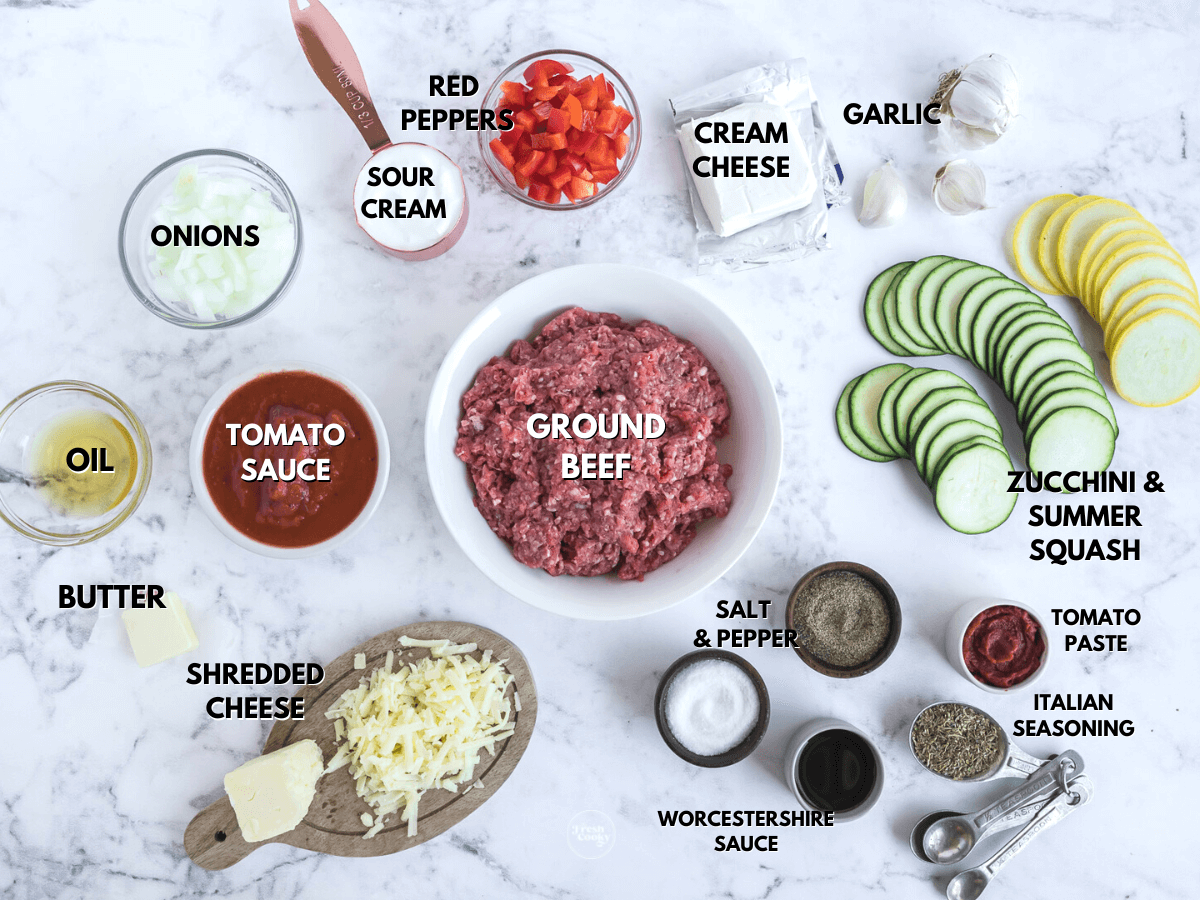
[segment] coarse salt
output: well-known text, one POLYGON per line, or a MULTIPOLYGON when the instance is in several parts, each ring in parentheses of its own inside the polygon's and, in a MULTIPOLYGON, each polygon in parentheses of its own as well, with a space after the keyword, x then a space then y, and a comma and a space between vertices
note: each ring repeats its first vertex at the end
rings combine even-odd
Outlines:
POLYGON ((682 670, 672 680, 667 689, 666 717, 669 730, 684 747, 693 753, 704 756, 714 756, 729 751, 744 741, 753 729, 759 718, 760 707, 757 689, 748 674, 738 665, 723 659, 708 659, 693 663, 682 670))

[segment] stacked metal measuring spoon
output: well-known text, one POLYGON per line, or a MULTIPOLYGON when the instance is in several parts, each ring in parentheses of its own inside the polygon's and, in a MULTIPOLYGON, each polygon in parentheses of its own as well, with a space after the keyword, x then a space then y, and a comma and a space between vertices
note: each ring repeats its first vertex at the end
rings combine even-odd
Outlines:
POLYGON ((925 816, 914 828, 909 842, 914 852, 923 861, 944 865, 961 863, 986 836, 1015 828, 1021 829, 989 859, 954 876, 947 885, 946 894, 949 900, 973 900, 979 896, 1003 866, 1041 833, 1093 798, 1094 789, 1090 779, 1083 774, 1084 762, 1077 752, 1069 750, 1044 762, 1016 788, 983 809, 971 814, 940 811, 925 816))
MULTIPOLYGON (((922 818, 914 828, 910 840, 912 851, 923 861, 943 865, 953 865, 964 861, 982 839, 992 834, 1016 828, 1021 830, 985 862, 955 875, 946 887, 948 900, 975 900, 1005 864, 1038 835, 1093 798, 1094 788, 1089 778, 1083 774, 1084 761, 1076 751, 1069 750, 1048 760, 1032 756, 1017 746, 1003 726, 983 710, 967 704, 956 704, 968 708, 992 723, 1002 743, 999 759, 985 772, 964 780, 977 783, 1003 778, 1023 778, 1020 785, 990 805, 972 814, 939 810, 922 818)), ((910 748, 919 762, 913 743, 910 730, 910 748)), ((932 704, 927 710, 942 704, 932 704)))

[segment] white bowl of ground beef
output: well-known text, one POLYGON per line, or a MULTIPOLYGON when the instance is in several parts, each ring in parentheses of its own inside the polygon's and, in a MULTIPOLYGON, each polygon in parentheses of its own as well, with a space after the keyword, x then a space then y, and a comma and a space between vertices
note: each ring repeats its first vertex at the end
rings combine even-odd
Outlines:
MULTIPOLYGON (((426 421, 425 447, 427 467, 435 501, 447 526, 464 553, 498 586, 536 607, 576 618, 603 620, 631 618, 662 610, 698 593, 721 577, 753 542, 769 511, 780 475, 782 455, 781 418, 771 381, 755 350, 733 321, 702 294, 673 280, 642 269, 608 264, 576 266, 552 271, 518 285, 490 304, 470 323, 449 350, 433 385, 426 421), (715 370, 728 405, 728 418, 713 431, 722 476, 693 482, 698 489, 720 492, 722 481, 728 490, 728 502, 708 501, 720 512, 695 524, 695 535, 679 553, 636 579, 645 565, 621 558, 611 573, 599 575, 551 574, 531 559, 528 543, 517 548, 530 564, 514 557, 514 544, 498 535, 476 506, 478 471, 467 464, 482 457, 460 443, 465 398, 483 369, 509 353, 515 340, 532 340, 556 317, 574 307, 618 316, 631 328, 644 321, 663 326, 676 337, 695 346, 704 359, 691 358, 693 378, 705 361, 715 370)), ((476 387, 468 400, 473 415, 486 408, 476 387)), ((570 570, 549 551, 549 568, 570 570)), ((688 500, 697 494, 689 490, 679 498, 688 500)), ((499 493, 485 502, 498 503, 499 493)), ((537 495, 538 485, 526 486, 537 495)))

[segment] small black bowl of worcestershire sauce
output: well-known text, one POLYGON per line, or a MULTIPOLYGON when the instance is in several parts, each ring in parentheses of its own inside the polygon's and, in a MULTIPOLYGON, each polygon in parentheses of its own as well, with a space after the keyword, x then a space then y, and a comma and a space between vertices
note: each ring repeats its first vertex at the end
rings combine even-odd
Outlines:
POLYGON ((884 780, 882 758, 872 742, 861 730, 846 722, 832 718, 819 718, 803 724, 793 736, 784 754, 784 774, 786 782, 801 805, 810 810, 832 812, 835 823, 853 820, 867 813, 881 797, 884 780))
POLYGON ((290 558, 319 554, 350 538, 372 515, 386 487, 390 458, 386 434, 380 415, 366 395, 345 378, 309 363, 261 367, 234 379, 218 390, 202 411, 193 434, 190 458, 193 487, 209 519, 234 542, 263 555, 290 558))

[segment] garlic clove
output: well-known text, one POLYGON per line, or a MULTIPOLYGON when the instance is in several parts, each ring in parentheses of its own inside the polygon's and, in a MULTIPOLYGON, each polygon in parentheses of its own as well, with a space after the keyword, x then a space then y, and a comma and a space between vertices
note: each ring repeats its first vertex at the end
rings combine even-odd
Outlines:
POLYGON ((950 153, 962 150, 976 150, 989 145, 997 141, 1001 135, 994 132, 967 125, 954 118, 943 118, 938 128, 937 141, 938 146, 945 152, 950 153))
POLYGON ((981 169, 972 162, 964 159, 956 159, 942 166, 936 173, 932 190, 932 196, 935 204, 941 211, 951 215, 960 216, 987 208, 985 199, 986 187, 986 179, 981 169))
POLYGON ((952 117, 965 125, 1002 135, 1007 126, 1008 114, 1001 98, 987 88, 964 79, 954 89, 949 99, 952 117))
POLYGON ((886 227, 894 224, 902 218, 907 208, 907 191, 892 163, 889 161, 868 176, 864 189, 862 207, 857 220, 865 227, 886 227))

